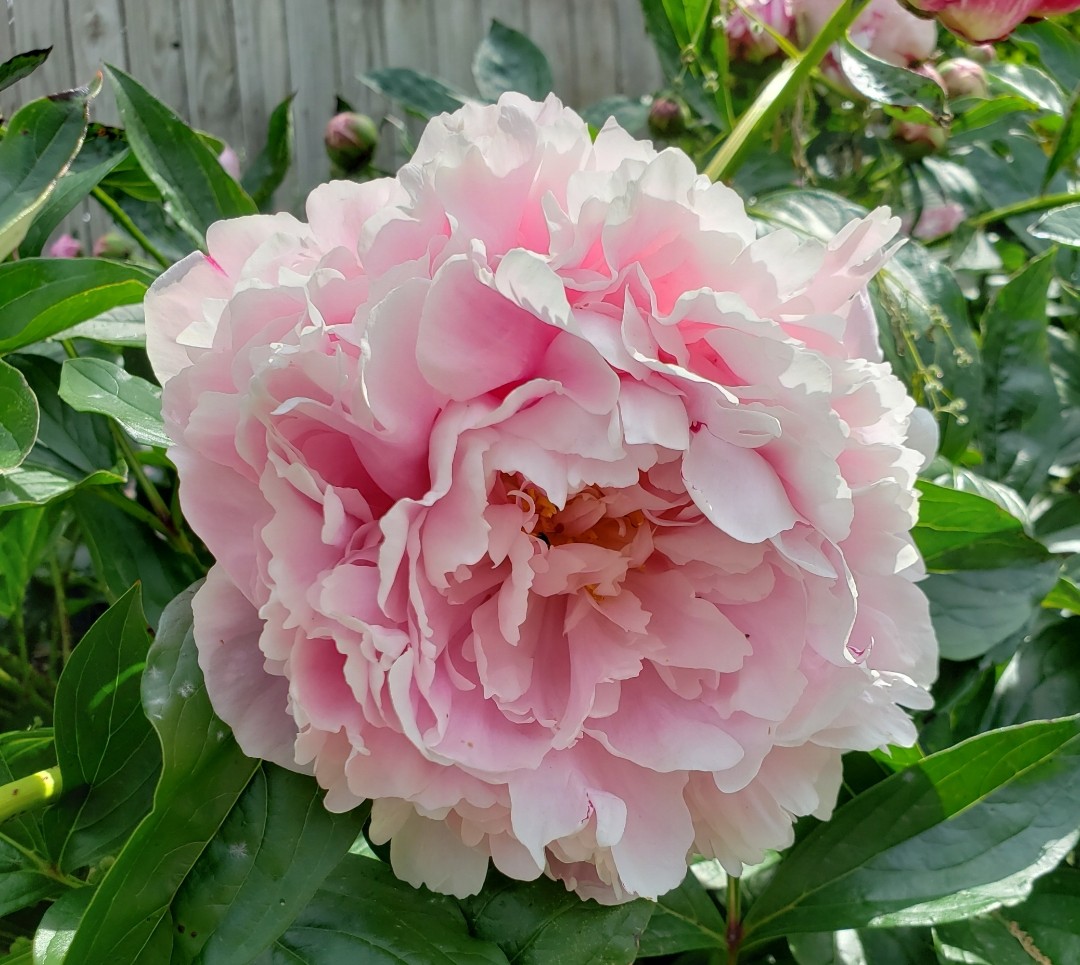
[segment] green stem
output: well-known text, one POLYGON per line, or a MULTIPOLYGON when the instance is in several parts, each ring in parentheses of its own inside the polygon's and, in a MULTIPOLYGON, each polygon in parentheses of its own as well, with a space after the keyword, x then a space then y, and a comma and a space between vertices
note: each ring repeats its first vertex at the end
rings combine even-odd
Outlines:
POLYGON ((115 222, 133 237, 140 246, 160 265, 164 268, 170 267, 172 262, 161 253, 123 210, 115 200, 99 187, 94 187, 91 194, 108 212, 115 222))
POLYGON ((17 644, 17 654, 22 665, 23 680, 24 684, 31 674, 31 669, 29 649, 25 626, 24 601, 20 600, 16 604, 12 613, 11 622, 17 644))
POLYGON ((1029 199, 989 211, 971 218, 969 223, 978 227, 1015 216, 1051 209, 1065 205, 1080 202, 1080 192, 1063 192, 1029 199))
POLYGON ((740 902, 740 879, 730 875, 727 880, 727 926, 726 933, 728 953, 728 965, 737 965, 740 947, 743 937, 740 902))
POLYGON ((136 452, 127 436, 115 423, 110 420, 110 428, 117 444, 137 483, 146 497, 155 515, 167 526, 171 526, 171 514, 169 508, 153 483, 146 474, 136 452))
POLYGON ((66 606, 66 597, 64 580, 56 553, 52 551, 49 555, 49 562, 50 574, 53 585, 56 614, 61 646, 61 668, 67 665, 72 650, 72 634, 70 622, 66 606))
POLYGON ((7 784, 0 786, 0 824, 9 818, 33 808, 51 802, 62 793, 62 779, 59 767, 53 767, 7 784))
POLYGON ((781 111, 796 95, 802 84, 828 53, 830 49, 868 5, 869 0, 844 0, 806 50, 796 59, 786 61, 767 83, 740 119, 731 133, 702 172, 712 180, 728 180, 733 176, 764 130, 771 126, 781 111))

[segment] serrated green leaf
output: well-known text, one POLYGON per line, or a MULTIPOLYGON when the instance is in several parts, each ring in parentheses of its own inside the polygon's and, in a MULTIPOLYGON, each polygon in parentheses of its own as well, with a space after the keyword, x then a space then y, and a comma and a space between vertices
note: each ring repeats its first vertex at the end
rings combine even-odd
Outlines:
POLYGON ((1048 288, 1055 272, 1052 257, 1044 256, 1032 262, 1000 290, 986 312, 982 321, 985 382, 983 398, 983 426, 984 474, 1012 486, 1022 497, 1030 499, 1039 490, 1058 451, 1062 437, 1061 408, 1049 361, 1046 304, 1048 288))
POLYGON ((464 915, 452 899, 414 888, 396 879, 388 867, 374 859, 349 854, 293 923, 268 951, 251 965, 336 965, 353 962, 374 965, 508 965, 508 960, 496 945, 470 934, 464 915))
POLYGON ((20 258, 36 257, 41 254, 49 237, 71 211, 88 196, 95 186, 128 155, 128 149, 121 131, 91 123, 81 148, 67 171, 58 181, 54 189, 37 214, 19 248, 20 258))
POLYGON ((134 304, 141 301, 154 276, 139 267, 102 259, 73 259, 31 258, 0 265, 0 355, 39 341, 118 306, 134 304))
POLYGON ((920 494, 919 520, 912 533, 929 570, 939 571, 992 569, 1029 562, 1044 562, 1050 557, 1049 552, 1041 543, 1027 535, 1022 522, 988 499, 974 493, 950 489, 921 480, 915 485, 920 494))
POLYGON ((1032 235, 1050 240, 1071 247, 1080 248, 1080 203, 1055 208, 1042 215, 1037 222, 1028 229, 1032 235))
POLYGON ((426 119, 445 112, 453 112, 467 102, 468 97, 435 78, 406 67, 379 68, 360 75, 359 80, 377 92, 400 102, 409 112, 426 119))
POLYGON ((515 881, 490 872, 482 894, 461 902, 472 934, 499 946, 514 965, 619 965, 633 961, 653 908, 652 903, 640 900, 612 907, 582 900, 559 883, 543 877, 531 882, 515 881))
POLYGON ((328 812, 323 805, 323 795, 314 780, 264 762, 180 888, 171 908, 177 931, 173 965, 247 965, 281 936, 340 862, 360 833, 371 807, 358 808, 342 814, 328 812))
POLYGON ((883 61, 852 43, 845 36, 836 46, 839 62, 845 77, 853 88, 869 100, 880 104, 919 109, 924 112, 924 118, 940 121, 946 119, 945 92, 937 82, 928 77, 883 61))
POLYGON ((692 872, 688 871, 687 876, 679 887, 663 895, 658 899, 640 943, 640 955, 645 956, 665 955, 701 949, 725 949, 727 945, 725 920, 717 906, 692 872))
POLYGON ((149 638, 137 586, 130 590, 97 620, 72 653, 57 688, 54 720, 57 757, 65 785, 65 796, 42 817, 52 856, 60 868, 71 873, 119 851, 135 826, 149 810, 162 755, 140 705, 140 679, 146 660, 149 638))
POLYGON ((37 49, 17 54, 0 64, 0 91, 4 90, 33 73, 48 57, 52 50, 52 46, 42 49, 37 49))
POLYGON ((161 388, 144 379, 129 373, 122 367, 104 359, 87 357, 69 359, 64 362, 59 389, 60 397, 77 411, 99 413, 115 420, 135 441, 148 446, 166 448, 172 443, 165 430, 161 414, 161 388))
POLYGON ((192 631, 191 599, 194 587, 177 597, 164 613, 142 677, 142 703, 162 746, 162 770, 151 813, 139 824, 96 891, 69 948, 66 965, 157 965, 170 960, 174 946, 175 926, 169 910, 178 889, 251 780, 259 764, 241 753, 228 729, 212 711, 200 671, 192 631))
POLYGON ((36 442, 39 420, 39 408, 37 400, 23 375, 19 370, 0 360, 0 475, 20 466, 36 442))
POLYGON ((33 220, 78 152, 87 128, 90 93, 86 88, 32 101, 14 114, 9 123, 6 136, 0 142, 0 260, 6 258, 23 240, 33 220))
POLYGON ((751 907, 745 921, 748 948, 786 934, 873 926, 924 925, 953 921, 1023 901, 1035 880, 1062 860, 1078 839, 1075 799, 1080 789, 1080 716, 1032 723, 983 734, 929 757, 856 796, 800 842, 784 861, 783 873, 776 875, 751 907))
POLYGON ((275 192, 280 186, 288 172, 292 160, 294 136, 292 105, 295 94, 291 94, 274 108, 269 118, 266 144, 244 172, 240 182, 260 210, 266 210, 271 203, 275 192))
POLYGON ((117 68, 109 66, 106 70, 115 94, 130 146, 148 176, 164 197, 173 217, 198 244, 203 245, 208 226, 218 220, 257 213, 257 206, 236 181, 223 170, 215 155, 202 139, 169 108, 155 98, 131 77, 117 68))
POLYGON ((0 510, 11 511, 25 506, 42 504, 84 485, 112 484, 125 482, 126 470, 116 448, 106 420, 99 416, 76 412, 60 401, 58 394, 60 366, 48 359, 36 356, 10 356, 9 360, 23 373, 39 402, 40 416, 38 437, 29 455, 18 468, 0 477, 0 510))
POLYGON ((480 95, 490 101, 495 101, 505 92, 518 91, 535 100, 542 100, 553 88, 551 69, 543 52, 524 34, 493 19, 488 33, 479 46, 473 59, 472 74, 480 95))

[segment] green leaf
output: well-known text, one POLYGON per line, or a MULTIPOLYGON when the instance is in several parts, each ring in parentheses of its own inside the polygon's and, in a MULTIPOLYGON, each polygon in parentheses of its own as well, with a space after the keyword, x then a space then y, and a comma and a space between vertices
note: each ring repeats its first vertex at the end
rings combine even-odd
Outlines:
POLYGON ((166 448, 172 443, 165 431, 161 413, 161 388, 144 379, 129 373, 122 367, 104 359, 86 357, 69 359, 64 362, 59 390, 60 397, 77 411, 99 413, 110 417, 129 433, 134 440, 144 445, 166 448))
POLYGON ((246 787, 259 764, 241 753, 228 729, 212 711, 199 668, 192 630, 191 599, 194 587, 180 595, 164 612, 156 639, 150 649, 142 682, 142 704, 162 744, 162 772, 154 797, 153 811, 136 828, 96 891, 71 944, 66 960, 69 965, 157 965, 171 960, 175 928, 169 910, 175 894, 246 787))
POLYGON ((1063 866, 1037 881, 1030 897, 1019 906, 969 920, 938 927, 936 931, 944 951, 943 961, 981 965, 1039 965, 1080 961, 1080 870, 1063 866))
POLYGON ((37 437, 39 418, 39 409, 37 400, 23 375, 19 370, 0 360, 0 474, 10 471, 20 465, 29 453, 37 437))
POLYGON ((1069 618, 1055 623, 1043 629, 1017 651, 997 681, 986 714, 987 725, 995 727, 1061 716, 1080 706, 1080 652, 1076 646, 1080 618, 1069 618))
POLYGON ((1030 233, 1035 236, 1057 242, 1071 247, 1080 248, 1080 202, 1053 209, 1042 215, 1036 223, 1029 228, 1030 233))
POLYGON ((1061 408, 1049 361, 1046 304, 1048 287, 1054 275, 1054 262, 1048 255, 1032 262, 1000 290, 983 317, 983 354, 985 377, 982 444, 985 455, 984 473, 1013 487, 1023 498, 1030 498, 1040 489, 1056 456, 1062 436, 1061 408))
MULTIPOLYGON (((909 240, 872 281, 869 289, 875 305, 883 351, 897 374, 910 387, 914 387, 916 399, 934 412, 942 431, 940 452, 951 459, 965 450, 975 427, 973 417, 979 413, 983 379, 978 348, 970 324, 967 302, 951 271, 918 243, 909 240)), ((830 241, 850 220, 867 216, 866 209, 825 190, 781 190, 765 197, 752 208, 752 213, 772 224, 785 226, 804 236, 830 241)))
POLYGON ((252 965, 338 965, 352 962, 377 965, 508 965, 508 960, 495 944, 470 935, 464 916, 452 898, 415 889, 395 878, 391 870, 378 860, 349 854, 293 923, 268 952, 253 961, 252 965))
POLYGON ((79 150, 87 129, 90 93, 86 88, 32 101, 14 114, 8 125, 6 135, 0 142, 0 261, 19 246, 30 227, 32 221, 79 150))
POLYGON ((424 119, 446 112, 453 112, 467 102, 468 97, 437 79, 405 67, 392 67, 373 70, 358 76, 362 82, 377 92, 401 102, 408 111, 424 119))
POLYGON ((20 258, 39 256, 50 236, 68 214, 89 195, 95 186, 127 157, 129 152, 121 131, 92 123, 81 148, 68 170, 58 181, 55 188, 35 218, 19 248, 20 258))
POLYGON ((152 274, 135 266, 102 259, 71 259, 31 258, 0 265, 0 354, 37 342, 118 306, 141 302, 146 290, 154 279, 152 274))
POLYGON ((0 91, 6 89, 32 73, 47 59, 52 50, 52 46, 42 49, 37 49, 17 54, 0 64, 0 91))
POLYGON ((22 852, 7 841, 0 832, 0 918, 36 904, 41 901, 54 897, 65 890, 65 886, 59 881, 28 861, 22 852))
POLYGON ((197 962, 201 965, 247 965, 281 936, 340 862, 360 834, 371 807, 358 808, 342 814, 329 812, 323 805, 323 794, 314 780, 264 762, 180 888, 171 908, 177 934, 173 962, 197 962))
POLYGON ((596 102, 583 108, 579 113, 586 122, 597 129, 602 128, 609 118, 613 117, 619 125, 633 135, 644 131, 647 125, 649 107, 644 98, 631 98, 624 95, 615 95, 596 102))
POLYGON ((923 965, 935 961, 933 938, 929 929, 895 929, 846 930, 829 933, 811 933, 795 935, 788 939, 788 945, 798 965, 923 965))
POLYGON ((1080 86, 1073 95, 1066 111, 1064 124, 1056 139, 1053 152, 1047 166, 1041 187, 1043 192, 1054 175, 1064 167, 1075 167, 1080 153, 1080 86))
POLYGON ((688 872, 682 884, 658 899, 640 943, 640 955, 645 956, 659 956, 700 949, 726 948, 726 923, 719 909, 692 871, 688 872))
POLYGON ((62 965, 75 932, 93 894, 93 888, 79 888, 67 892, 49 906, 42 918, 34 935, 33 944, 34 965, 62 965))
POLYGON ((1074 28, 1067 27, 1064 23, 1047 20, 1042 22, 1021 24, 1014 32, 1011 39, 1025 46, 1030 45, 1036 49, 1045 68, 1064 87, 1071 90, 1080 85, 1080 40, 1077 36, 1074 28))
POLYGON ((0 477, 0 511, 45 503, 80 486, 122 483, 126 480, 126 470, 117 452, 107 421, 103 417, 76 412, 60 401, 58 394, 60 366, 48 359, 36 356, 11 356, 10 360, 22 371, 39 401, 40 413, 39 433, 33 449, 20 467, 0 477))
POLYGON ((106 70, 115 93, 130 145, 146 173, 164 197, 172 216, 197 243, 203 244, 207 228, 215 221, 257 213, 256 205, 235 180, 223 170, 214 153, 203 143, 202 139, 169 108, 155 98, 132 78, 117 68, 109 66, 106 70))
POLYGON ((524 34, 493 19, 488 33, 477 49, 472 66, 472 74, 480 95, 490 101, 496 101, 504 92, 515 91, 522 93, 534 100, 541 100, 554 89, 551 70, 544 53, 524 34))
POLYGON ((58 762, 64 778, 65 794, 42 818, 53 859, 62 870, 73 872, 119 851, 138 821, 149 811, 161 755, 140 703, 140 678, 146 663, 149 640, 138 587, 132 588, 96 621, 74 650, 57 687, 55 711, 55 736, 58 762))
POLYGON ((0 617, 9 621, 17 607, 23 606, 26 589, 34 570, 47 548, 54 532, 54 523, 48 516, 44 507, 30 506, 14 512, 0 513, 0 617))
POLYGON ((482 893, 461 903, 473 935, 497 944, 514 965, 619 965, 633 961, 653 908, 650 902, 639 900, 612 907, 582 900, 559 883, 543 878, 523 883, 490 872, 482 893))
POLYGON ((294 131, 292 105, 295 94, 291 94, 274 108, 269 118, 266 144, 244 172, 241 183, 260 210, 266 210, 272 202, 274 193, 280 186, 287 174, 292 160, 294 141, 294 131))
POLYGON ((944 121, 948 114, 945 103, 945 93, 941 86, 931 78, 881 60, 853 44, 845 36, 836 46, 839 62, 845 77, 854 89, 871 101, 881 104, 922 109, 926 120, 944 121))
POLYGON ((142 305, 138 304, 111 309, 93 318, 57 333, 52 338, 56 340, 82 338, 119 348, 135 347, 140 348, 145 347, 145 319, 142 305))
POLYGON ((921 480, 915 485, 920 494, 918 523, 912 533, 929 570, 939 571, 992 569, 1028 561, 1043 562, 1051 555, 1043 545, 1026 534, 1022 522, 988 499, 974 493, 950 489, 921 480))
POLYGON ((33 961, 32 950, 29 940, 23 936, 15 939, 10 948, 9 952, 0 959, 0 965, 36 965, 33 961))
POLYGON ((157 533, 92 492, 76 492, 69 503, 75 512, 96 573, 114 597, 122 596, 136 581, 141 583, 146 618, 151 627, 157 627, 164 608, 178 593, 200 575, 193 561, 176 553, 157 533))
POLYGON ((641 0, 646 29, 658 54, 665 77, 674 89, 683 95, 689 104, 703 117, 714 123, 719 123, 714 97, 704 89, 697 59, 703 51, 690 41, 705 29, 709 6, 708 0, 641 0), (693 60, 692 66, 687 64, 686 60, 693 60))
POLYGON ((1029 628, 1039 612, 1041 601, 1057 579, 1058 566, 1056 562, 987 570, 966 570, 944 573, 932 573, 920 585, 930 602, 930 611, 942 656, 951 660, 965 660, 980 656, 1011 637, 1029 628))
POLYGON ((1069 610, 1074 613, 1080 613, 1080 586, 1068 578, 1061 577, 1043 600, 1042 607, 1049 609, 1069 610))
MULTIPOLYGON (((0 784, 7 784, 56 765, 56 757, 52 729, 41 729, 0 734, 0 784)), ((14 846, 22 851, 24 857, 40 856, 40 865, 34 861, 24 862, 28 870, 42 871, 48 866, 44 856, 47 850, 40 824, 41 812, 32 810, 12 817, 3 823, 0 845, 14 846)), ((0 854, 4 853, 0 846, 0 854)))
POLYGON ((751 907, 745 921, 748 948, 786 934, 867 927, 918 926, 957 920, 1024 900, 1036 878, 1053 868, 1074 845, 1077 837, 1076 795, 1080 792, 1080 716, 1033 723, 985 733, 929 757, 856 796, 797 844, 778 873, 751 907))
POLYGON ((1037 104, 1041 108, 1059 115, 1064 112, 1063 93, 1061 88, 1055 80, 1038 67, 1030 64, 996 63, 988 66, 987 71, 992 93, 1014 93, 1037 104))

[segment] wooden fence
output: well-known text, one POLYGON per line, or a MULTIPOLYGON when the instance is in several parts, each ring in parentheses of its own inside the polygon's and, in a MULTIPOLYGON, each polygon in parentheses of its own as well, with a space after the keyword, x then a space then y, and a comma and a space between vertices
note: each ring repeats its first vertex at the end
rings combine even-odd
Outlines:
MULTIPOLYGON (((645 35, 639 0, 0 0, 0 62, 20 50, 53 46, 51 58, 36 74, 0 95, 0 109, 6 114, 24 99, 86 83, 103 62, 123 67, 193 124, 228 141, 244 159, 253 157, 263 145, 269 112, 295 90, 296 168, 277 199, 280 206, 292 208, 308 189, 329 175, 321 135, 339 94, 359 109, 380 116, 391 106, 356 79, 363 71, 382 66, 407 66, 436 75, 468 92, 473 90, 469 69, 473 53, 493 17, 528 34, 551 61, 556 92, 569 104, 580 107, 615 93, 639 94, 656 88, 661 77, 656 57, 645 35)), ((95 105, 95 119, 116 124, 116 105, 106 90, 95 105)))

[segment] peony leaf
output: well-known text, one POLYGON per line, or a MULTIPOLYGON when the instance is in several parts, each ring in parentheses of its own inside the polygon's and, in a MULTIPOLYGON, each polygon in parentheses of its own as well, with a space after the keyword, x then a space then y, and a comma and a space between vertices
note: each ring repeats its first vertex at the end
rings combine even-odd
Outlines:
POLYGON ((460 909, 451 898, 416 889, 398 880, 386 865, 374 859, 351 854, 344 859, 292 925, 263 955, 252 961, 252 965, 335 965, 353 962, 380 965, 508 965, 507 959, 495 944, 471 935, 460 909))
POLYGON ((984 570, 963 570, 945 573, 933 573, 920 584, 930 603, 930 610, 942 657, 952 660, 964 660, 983 655, 1014 635, 1027 629, 1038 615, 1042 599, 1054 585, 1058 571, 1057 561, 1039 564, 984 570))
POLYGON ((1012 486, 1023 498, 1030 499, 1041 487, 1061 445, 1064 427, 1057 389, 1050 367, 1046 304, 1048 287, 1054 275, 1054 261, 1049 254, 1032 262, 999 291, 982 319, 985 380, 982 410, 983 431, 981 438, 985 457, 983 474, 1012 486))
POLYGON ((700 949, 726 948, 726 923, 720 910, 692 872, 688 872, 683 884, 659 898, 641 940, 640 951, 641 956, 665 955, 700 949))
POLYGON ((37 342, 118 306, 139 303, 153 279, 151 274, 136 266, 98 259, 73 259, 31 258, 0 265, 0 355, 37 342))
POLYGON ((0 618, 10 620, 16 609, 25 605, 25 592, 32 575, 51 540, 56 520, 48 517, 46 510, 43 506, 29 506, 16 512, 0 513, 0 618))
POLYGON ((140 591, 136 585, 97 620, 72 653, 57 687, 55 710, 56 755, 65 783, 65 794, 41 819, 52 858, 63 871, 74 872, 118 851, 139 820, 149 811, 161 757, 154 735, 141 710, 138 684, 146 660, 149 638, 141 606, 140 591), (81 786, 87 790, 72 794, 81 786))
POLYGON ((78 888, 67 892, 49 906, 41 919, 33 938, 34 965, 60 965, 64 960, 79 923, 93 895, 93 888, 78 888))
POLYGON ((480 95, 490 101, 496 101, 503 92, 518 91, 535 100, 543 100, 553 89, 552 73, 546 57, 537 45, 525 35, 493 18, 488 33, 477 49, 472 66, 473 77, 480 95))
POLYGON ((170 212, 177 222, 198 244, 203 245, 208 225, 221 219, 257 213, 257 206, 237 182, 223 170, 214 153, 181 118, 124 72, 114 67, 106 67, 114 91, 132 151, 151 180, 164 197, 170 212))
POLYGON ((913 71, 887 63, 853 44, 845 36, 837 45, 838 59, 845 77, 852 87, 869 100, 880 104, 919 109, 923 112, 923 120, 945 121, 949 115, 945 105, 945 91, 936 81, 913 71))
POLYGON ((816 828, 797 845, 750 910, 745 921, 748 948, 785 934, 875 926, 922 925, 954 921, 1024 900, 1036 878, 1052 869, 1076 843, 1078 822, 1075 803, 1080 787, 1080 716, 1020 725, 983 734, 933 755, 861 793, 838 810, 831 821, 816 828))
POLYGON ((17 54, 0 64, 0 91, 6 89, 32 73, 47 59, 52 50, 51 46, 47 48, 32 50, 17 54))
POLYGON ((56 340, 82 338, 119 348, 132 347, 145 348, 145 319, 141 305, 122 306, 108 311, 55 334, 52 338, 56 340))
POLYGON ((992 569, 1017 563, 1046 561, 1051 555, 1044 545, 1026 535, 1022 522, 988 499, 975 493, 958 491, 921 480, 915 485, 920 494, 918 523, 912 533, 929 570, 939 571, 992 569))
POLYGON ((0 510, 10 510, 25 506, 45 503, 80 486, 121 483, 125 481, 126 469, 117 452, 107 421, 100 416, 76 412, 59 400, 58 393, 60 366, 46 358, 34 356, 11 356, 10 360, 23 373, 39 402, 40 418, 38 437, 28 456, 19 467, 0 477, 0 510))
POLYGON ((35 257, 40 255, 49 237, 71 211, 90 194, 93 188, 128 156, 128 149, 121 131, 92 123, 81 148, 67 171, 58 181, 55 188, 39 211, 19 247, 20 258, 35 257))
MULTIPOLYGON (((30 102, 11 117, 5 137, 0 142, 0 262, 20 245, 36 216, 79 150, 87 129, 90 91, 82 88, 30 102)), ((5 290, 0 282, 0 292, 5 290)))
POLYGON ((24 376, 19 370, 0 360, 0 473, 8 472, 21 464, 29 453, 37 437, 39 421, 39 408, 38 403, 24 376))
POLYGON ((1054 79, 1038 67, 1028 64, 999 63, 988 65, 987 71, 992 93, 1016 94, 1033 102, 1044 109, 1060 115, 1064 112, 1064 101, 1062 89, 1054 79))
POLYGON ((497 944, 514 965, 612 965, 633 961, 653 909, 653 904, 643 899, 611 907, 583 901, 560 884, 544 878, 529 882, 516 881, 490 873, 482 894, 461 902, 472 934, 497 944))
POLYGON ((322 804, 322 793, 314 780, 264 762, 177 892, 170 911, 176 926, 174 961, 198 961, 200 965, 245 965, 273 944, 310 901, 361 832, 369 806, 338 814, 329 812, 322 804))
MULTIPOLYGON (((1065 114, 1065 120, 1055 142, 1053 151, 1044 174, 1041 190, 1045 192, 1047 186, 1057 172, 1064 167, 1075 165, 1077 157, 1080 156, 1080 87, 1072 96, 1065 114)), ((1072 244, 1080 247, 1080 236, 1074 234, 1072 244)))
POLYGON ((828 933, 809 933, 792 936, 787 942, 798 965, 893 965, 924 965, 935 960, 933 938, 930 929, 898 928, 886 929, 847 930, 828 933))
POLYGON ((1026 23, 1019 26, 1014 32, 1011 39, 1022 47, 1033 46, 1038 52, 1039 58, 1049 74, 1067 89, 1072 90, 1080 83, 1080 39, 1077 35, 1075 29, 1065 25, 1067 23, 1046 20, 1036 23, 1026 23))
POLYGON ((975 918, 938 927, 936 931, 943 953, 942 962, 978 965, 1038 965, 1042 963, 1063 963, 1080 961, 1080 872, 1071 867, 1063 866, 1037 881, 1030 897, 1019 906, 975 918))
POLYGON ((103 358, 68 358, 63 364, 59 393, 61 398, 78 411, 99 413, 110 417, 129 433, 134 440, 144 445, 166 448, 172 443, 165 431, 161 413, 161 388, 146 380, 128 373, 124 368, 103 358))
MULTIPOLYGON (((1028 229, 1032 235, 1076 248, 1080 248, 1080 203, 1062 206, 1051 210, 1040 217, 1038 221, 1028 229)), ((1080 132, 1080 122, 1076 128, 1080 132)))
POLYGON ((1074 617, 1053 624, 1043 629, 1020 648, 1007 665, 995 685, 992 697, 986 711, 986 721, 994 727, 1059 716, 1067 713, 1080 705, 1080 650, 1076 645, 1080 619, 1074 617))
POLYGON ((441 113, 454 111, 469 100, 466 96, 437 79, 408 68, 381 68, 359 75, 359 80, 379 93, 401 102, 408 112, 426 119, 441 113))
POLYGON ((294 144, 294 131, 292 105, 295 94, 291 94, 274 108, 268 121, 267 142, 264 148, 254 159, 243 174, 241 184, 261 211, 270 208, 274 193, 280 186, 288 172, 292 159, 294 144))

